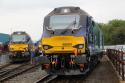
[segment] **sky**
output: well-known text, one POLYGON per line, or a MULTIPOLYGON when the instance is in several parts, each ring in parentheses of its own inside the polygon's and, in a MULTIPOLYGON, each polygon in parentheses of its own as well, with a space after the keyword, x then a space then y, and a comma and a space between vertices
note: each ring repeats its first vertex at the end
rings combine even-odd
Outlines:
POLYGON ((0 33, 5 33, 10 34, 14 31, 26 31, 31 37, 34 41, 36 41, 40 39, 42 34, 43 22, 45 16, 55 8, 57 7, 66 6, 75 6, 79 7, 84 10, 91 15, 96 22, 102 23, 106 23, 111 20, 114 19, 120 19, 125 20, 125 0, 0 0, 0 33))

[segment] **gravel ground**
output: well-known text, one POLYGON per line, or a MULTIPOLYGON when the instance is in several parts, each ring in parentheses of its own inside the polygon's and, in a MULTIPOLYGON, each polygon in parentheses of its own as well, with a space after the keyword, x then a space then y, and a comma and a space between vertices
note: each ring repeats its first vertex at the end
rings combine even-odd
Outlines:
POLYGON ((46 76, 46 72, 41 70, 40 68, 36 68, 36 69, 29 71, 26 73, 20 75, 9 80, 4 82, 5 83, 33 83, 44 76, 45 74, 46 76))
POLYGON ((2 54, 4 55, 0 55, 0 66, 3 65, 8 64, 10 62, 9 55, 10 54, 2 54))

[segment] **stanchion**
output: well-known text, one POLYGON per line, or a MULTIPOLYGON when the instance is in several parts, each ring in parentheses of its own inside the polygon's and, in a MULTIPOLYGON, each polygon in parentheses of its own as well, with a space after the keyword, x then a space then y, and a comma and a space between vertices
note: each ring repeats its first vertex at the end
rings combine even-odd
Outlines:
POLYGON ((124 60, 123 51, 121 51, 122 55, 122 80, 124 80, 124 60))

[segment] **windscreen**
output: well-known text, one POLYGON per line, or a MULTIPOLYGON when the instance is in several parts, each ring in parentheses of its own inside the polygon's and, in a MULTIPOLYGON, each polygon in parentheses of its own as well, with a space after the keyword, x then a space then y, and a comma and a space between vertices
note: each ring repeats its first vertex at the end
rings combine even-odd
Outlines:
POLYGON ((10 41, 15 42, 26 42, 26 35, 12 35, 12 40, 10 41))
POLYGON ((55 15, 50 17, 50 21, 49 28, 54 29, 70 29, 74 27, 75 28, 77 28, 79 25, 79 19, 80 19, 79 15, 55 15))

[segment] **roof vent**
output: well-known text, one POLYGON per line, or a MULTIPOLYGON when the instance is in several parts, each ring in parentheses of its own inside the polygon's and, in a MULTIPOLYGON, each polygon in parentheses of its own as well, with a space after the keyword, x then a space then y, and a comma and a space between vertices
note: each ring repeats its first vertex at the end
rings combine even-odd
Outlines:
POLYGON ((56 13, 64 14, 71 13, 76 13, 81 9, 78 7, 61 7, 59 8, 55 8, 54 11, 56 13))
POLYGON ((75 10, 79 10, 80 8, 81 7, 76 7, 75 10))

